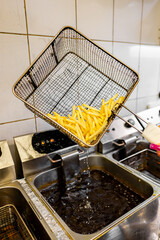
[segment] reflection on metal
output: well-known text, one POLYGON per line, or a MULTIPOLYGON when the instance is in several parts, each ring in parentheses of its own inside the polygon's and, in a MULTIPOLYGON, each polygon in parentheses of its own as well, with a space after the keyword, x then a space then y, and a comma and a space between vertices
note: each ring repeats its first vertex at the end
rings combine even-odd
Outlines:
MULTIPOLYGON (((41 217, 41 222, 40 220, 40 216, 37 211, 35 207, 32 205, 30 200, 26 193, 17 180, 4 185, 0 188, 0 208, 9 205, 13 205, 16 209, 27 226, 29 231, 31 232, 33 238, 23 238, 26 239, 32 239, 47 240, 54 239, 52 234, 47 225, 41 217)), ((1 214, 0 223, 2 224, 3 219, 1 214)), ((12 230, 11 227, 10 225, 10 230, 12 230)), ((5 224, 4 221, 3 224, 5 224)), ((19 239, 18 236, 17 239, 19 239)))
MULTIPOLYGON (((89 165, 91 168, 104 169, 120 180, 122 182, 132 188, 138 193, 146 196, 146 200, 113 222, 96 233, 85 235, 73 232, 43 198, 38 189, 40 189, 42 185, 56 181, 61 173, 61 161, 53 163, 49 160, 54 158, 55 154, 65 155, 66 153, 68 160, 70 152, 78 151, 78 145, 73 148, 63 150, 46 155, 41 155, 37 158, 31 158, 26 161, 22 160, 23 168, 25 171, 27 183, 28 183, 47 209, 50 211, 50 216, 54 216, 61 229, 65 230, 68 236, 69 236, 74 240, 89 240, 93 239, 112 240, 137 240, 141 239, 148 240, 157 240, 158 238, 160 226, 160 181, 159 176, 155 176, 152 174, 156 169, 157 159, 154 151, 149 150, 149 143, 133 128, 127 128, 120 119, 116 119, 105 134, 96 148, 89 149, 88 154, 86 150, 81 154, 79 155, 80 169, 87 169, 86 160, 87 155, 89 158, 89 165), (148 162, 150 170, 146 168, 146 161, 142 160, 143 155, 148 158, 148 162), (121 140, 122 145, 121 146, 114 144, 117 140, 121 140), (134 167, 138 165, 138 169, 134 167)), ((159 113, 160 107, 159 107, 145 111, 138 114, 147 121, 157 124, 160 124, 160 115, 159 113)), ((126 120, 133 119, 136 127, 143 130, 141 125, 136 120, 135 116, 130 116, 125 118, 126 120)), ((74 158, 70 160, 73 161, 74 158)))
POLYGON ((0 141, 1 154, 0 159, 0 184, 3 184, 11 181, 16 179, 16 175, 14 162, 12 157, 10 151, 7 141, 6 140, 4 141, 0 141))
MULTIPOLYGON (((142 118, 126 107, 125 105, 121 104, 122 106, 123 107, 134 115, 136 119, 139 123, 143 129, 144 131, 144 127, 141 122, 142 121, 146 124, 148 123, 142 118)), ((139 132, 142 134, 142 131, 136 127, 128 120, 128 121, 122 117, 120 116, 113 110, 112 112, 119 118, 125 122, 127 124, 134 128, 139 132)))

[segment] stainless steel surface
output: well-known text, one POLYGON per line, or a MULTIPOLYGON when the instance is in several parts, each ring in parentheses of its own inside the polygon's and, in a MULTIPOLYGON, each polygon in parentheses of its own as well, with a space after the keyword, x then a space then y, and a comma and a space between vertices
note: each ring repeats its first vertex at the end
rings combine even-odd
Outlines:
POLYGON ((0 239, 4 239, 21 240, 21 239, 28 240, 34 240, 34 239, 28 228, 17 210, 14 205, 10 204, 8 204, 0 208, 0 239))
POLYGON ((151 180, 160 184, 160 159, 155 152, 148 149, 144 149, 146 150, 140 151, 120 161, 123 164, 128 166, 129 167, 138 171, 146 177, 150 178, 151 180))
POLYGON ((142 139, 134 143, 123 146, 106 154, 107 156, 108 157, 114 161, 118 161, 120 165, 121 164, 124 165, 133 171, 137 172, 138 171, 140 175, 146 178, 148 178, 154 182, 160 184, 160 159, 157 155, 155 151, 149 149, 149 143, 142 139))
MULTIPOLYGON (((119 165, 130 171, 143 178, 153 182, 155 185, 159 185, 160 179, 156 177, 153 173, 158 171, 159 167, 160 166, 154 163, 159 159, 154 151, 154 155, 147 160, 150 169, 149 171, 143 168, 143 166, 139 166, 140 160, 142 164, 146 160, 140 158, 141 154, 150 152, 149 147, 149 142, 143 139, 143 138, 139 132, 137 132, 135 128, 130 128, 126 127, 123 121, 117 118, 112 124, 109 129, 101 140, 99 147, 99 151, 104 154, 114 162, 119 165), (137 139, 135 143, 129 143, 122 146, 116 148, 113 143, 118 138, 123 140, 128 139, 134 138, 136 136, 137 139), (139 169, 135 169, 137 165, 139 169), (134 155, 136 159, 134 160, 134 155)), ((139 232, 143 233, 139 239, 159 239, 158 234, 156 235, 149 226, 147 230, 148 220, 143 221, 139 222, 139 226, 136 224, 138 216, 134 215, 130 218, 131 222, 127 220, 127 221, 117 226, 114 230, 103 236, 99 239, 117 239, 115 240, 124 239, 135 239, 135 233, 139 232), (124 235, 122 238, 120 236, 123 231, 124 235)), ((147 121, 145 122, 150 122, 156 125, 160 125, 160 106, 154 108, 145 110, 137 114, 147 121)), ((157 217, 154 222, 153 226, 157 225, 159 229, 159 211, 154 206, 156 203, 159 207, 159 197, 157 203, 153 201, 148 206, 151 210, 157 212, 157 217)), ((125 121, 131 120, 137 128, 143 130, 143 128, 136 119, 134 115, 132 115, 125 117, 125 121)), ((143 209, 139 211, 139 215, 144 214, 143 209)), ((149 220, 149 214, 148 217, 149 220)))
POLYGON ((66 182, 69 181, 74 178, 79 174, 80 170, 79 156, 79 152, 77 151, 73 151, 68 154, 67 153, 63 155, 60 155, 62 160, 62 164, 64 175, 65 180, 66 182))
POLYGON ((51 162, 55 166, 56 163, 59 163, 60 166, 62 166, 62 176, 65 182, 72 180, 78 175, 80 171, 79 156, 79 151, 75 150, 68 153, 62 154, 53 154, 52 158, 49 156, 47 156, 51 162))
POLYGON ((123 146, 108 154, 106 155, 109 157, 118 161, 122 161, 121 160, 126 158, 134 154, 146 149, 149 149, 149 143, 146 141, 142 140, 138 140, 137 142, 123 146))
POLYGON ((14 162, 12 157, 11 154, 8 144, 6 140, 2 141, 0 141, 0 146, 2 154, 1 153, 0 160, 0 184, 3 184, 11 181, 16 179, 16 175, 14 162))
MULTIPOLYGON (((15 144, 17 148, 22 164, 23 163, 27 161, 41 157, 47 155, 45 154, 39 153, 33 149, 32 142, 32 138, 33 134, 26 134, 28 135, 24 135, 17 137, 14 138, 15 144)), ((96 145, 95 147, 93 147, 86 150, 89 152, 91 152, 96 151, 97 147, 96 145)), ((72 151, 73 147, 72 145, 71 147, 67 147, 68 151, 72 151)), ((77 144, 75 149, 77 148, 81 149, 77 144)), ((84 151, 83 147, 82 150, 83 151, 84 151)))
MULTIPOLYGON (((116 119, 112 124, 99 143, 98 147, 89 149, 89 162, 91 166, 95 167, 100 165, 100 168, 106 167, 114 174, 133 186, 137 188, 138 191, 144 191, 148 196, 151 195, 148 199, 137 207, 120 218, 110 225, 95 234, 85 235, 77 234, 69 229, 64 222, 50 207, 39 192, 39 188, 46 183, 56 181, 60 173, 61 175, 60 167, 55 165, 51 165, 43 155, 40 155, 38 159, 32 157, 26 160, 22 160, 23 164, 28 164, 23 166, 26 171, 26 177, 29 184, 40 200, 49 210, 51 215, 55 217, 59 223, 59 226, 66 231, 71 238, 75 240, 103 239, 112 240, 133 240, 131 239, 137 240, 141 239, 150 240, 157 240, 160 227, 160 210, 159 206, 160 202, 160 185, 156 179, 151 179, 149 175, 148 176, 130 167, 123 163, 123 159, 135 154, 145 151, 148 151, 149 143, 143 139, 140 133, 133 128, 127 128, 120 119, 116 119), (116 139, 120 139, 124 140, 124 145, 120 147, 113 144, 116 139), (97 151, 99 151, 104 154, 92 154, 97 151)), ((158 125, 160 122, 160 107, 156 107, 156 108, 143 111, 139 115, 146 120, 158 125)), ((80 158, 81 169, 87 168, 87 166, 84 159, 87 154, 86 150, 80 158)), ((134 119, 134 125, 143 130, 142 126, 137 121, 135 116, 131 116, 125 117, 126 120, 130 119, 134 119)), ((61 151, 57 154, 64 154, 77 149, 70 149, 65 152, 61 151)), ((21 143, 23 148, 25 146, 23 140, 21 143)), ((52 158, 55 153, 50 157, 52 158)))
POLYGON ((0 187, 0 207, 4 207, 6 205, 10 204, 14 206, 15 207, 31 233, 34 239, 40 240, 44 240, 55 239, 53 234, 50 231, 43 218, 38 215, 36 209, 31 206, 29 197, 27 195, 21 186, 17 181, 14 181, 14 182, 6 184, 5 186, 0 187))
MULTIPOLYGON (((144 139, 143 138, 139 132, 137 132, 135 128, 128 128, 126 127, 124 122, 120 119, 115 119, 111 125, 108 130, 104 135, 101 140, 99 144, 99 148, 98 151, 104 154, 108 153, 114 150, 115 150, 112 143, 115 139, 128 139, 134 136, 137 136, 137 138, 142 139, 144 139)), ((160 124, 160 107, 156 107, 154 108, 145 110, 139 113, 138 112, 138 116, 141 116, 145 121, 150 122, 156 125, 160 124)), ((142 127, 137 120, 134 115, 130 115, 123 118, 127 121, 131 119, 133 122, 134 120, 134 126, 142 131, 143 129, 142 127)))
MULTIPOLYGON (((143 132, 135 126, 129 121, 128 121, 124 118, 120 116, 113 110, 113 113, 119 118, 129 125, 134 128, 139 132, 142 134, 143 132)), ((123 107, 133 114, 136 118, 142 127, 140 120, 146 124, 148 123, 142 118, 138 115, 129 109, 124 105, 122 103, 122 107, 123 107)))
POLYGON ((30 134, 18 137, 17 136, 14 140, 19 154, 24 177, 26 177, 34 174, 40 172, 50 169, 57 166, 58 165, 58 161, 57 163, 52 161, 52 163, 51 164, 51 159, 53 159, 55 154, 63 154, 77 150, 80 151, 80 155, 86 154, 86 151, 90 152, 88 153, 94 152, 97 150, 97 146, 95 147, 93 147, 87 150, 84 149, 79 147, 78 145, 71 146, 63 149, 58 150, 53 153, 47 154, 41 154, 35 151, 32 146, 31 141, 32 143, 32 138, 33 134, 30 134))
POLYGON ((28 161, 32 159, 40 157, 44 155, 47 155, 45 154, 41 154, 34 150, 34 149, 32 145, 32 140, 33 134, 28 134, 26 135, 25 135, 14 137, 14 141, 18 152, 21 160, 23 162, 28 161))
POLYGON ((134 136, 125 137, 122 139, 115 139, 112 143, 116 145, 118 147, 120 147, 135 143, 137 140, 137 136, 136 136, 132 135, 134 136))
MULTIPOLYGON (((43 185, 48 183, 54 182, 57 180, 60 168, 55 168, 40 174, 36 174, 27 178, 28 183, 30 184, 32 188, 40 198, 44 204, 48 207, 50 211, 56 218, 73 239, 79 240, 96 239, 100 238, 112 240, 113 239, 127 239, 127 238, 136 240, 141 239, 150 240, 151 234, 156 237, 152 239, 157 239, 160 225, 159 220, 160 216, 159 199, 160 190, 157 185, 147 179, 144 179, 139 175, 130 169, 124 166, 120 166, 118 162, 114 162, 106 157, 100 154, 91 154, 88 159, 90 167, 94 169, 102 169, 107 171, 121 182, 126 185, 132 189, 136 192, 146 197, 145 201, 112 223, 101 230, 93 234, 85 235, 76 233, 71 230, 58 215, 43 198, 38 189, 43 185)), ((85 158, 80 159, 81 169, 87 168, 85 158)))
POLYGON ((76 145, 75 146, 67 147, 69 148, 62 149, 46 155, 44 155, 38 158, 32 159, 28 161, 22 162, 23 173, 25 177, 29 176, 35 173, 42 172, 46 170, 54 168, 61 165, 61 161, 50 162, 52 161, 49 159, 54 159, 55 155, 64 155, 69 152, 76 151, 80 148, 76 145))
POLYGON ((139 210, 139 211, 128 218, 127 218, 122 222, 116 226, 110 231, 101 235, 98 239, 103 240, 152 240, 158 240, 159 232, 159 225, 160 211, 159 206, 160 202, 159 198, 158 198, 153 201, 149 202, 147 206, 139 210))
POLYGON ((31 175, 35 173, 44 171, 48 169, 50 169, 57 166, 58 162, 53 163, 50 159, 53 159, 54 155, 57 154, 65 154, 66 152, 70 152, 80 148, 79 147, 78 145, 71 146, 64 149, 62 149, 58 150, 53 153, 47 154, 41 154, 35 151, 32 146, 31 143, 32 135, 27 135, 23 136, 16 138, 15 139, 16 146, 19 154, 23 172, 24 177, 30 176, 31 175))

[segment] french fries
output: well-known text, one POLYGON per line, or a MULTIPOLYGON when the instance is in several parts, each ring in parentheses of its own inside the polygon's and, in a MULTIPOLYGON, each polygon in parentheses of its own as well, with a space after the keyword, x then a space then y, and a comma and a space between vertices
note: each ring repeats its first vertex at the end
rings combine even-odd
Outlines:
POLYGON ((64 116, 60 116, 57 112, 53 112, 54 115, 53 115, 49 113, 46 115, 49 117, 71 132, 85 143, 89 144, 93 141, 96 140, 97 136, 102 133, 107 124, 108 120, 112 113, 112 109, 116 108, 116 105, 122 103, 124 99, 123 95, 116 100, 115 100, 118 96, 118 93, 107 101, 103 99, 102 100, 101 108, 97 109, 86 104, 82 104, 81 106, 77 106, 73 105, 72 110, 72 115, 69 114, 68 117, 64 116))

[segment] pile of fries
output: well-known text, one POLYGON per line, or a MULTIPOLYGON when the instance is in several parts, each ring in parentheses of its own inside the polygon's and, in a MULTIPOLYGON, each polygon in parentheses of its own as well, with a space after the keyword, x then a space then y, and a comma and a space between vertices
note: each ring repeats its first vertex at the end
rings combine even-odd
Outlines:
POLYGON ((46 115, 55 121, 66 129, 71 132, 85 143, 89 144, 94 140, 96 140, 97 136, 102 132, 107 124, 107 122, 112 113, 113 109, 119 106, 119 104, 123 102, 124 98, 123 96, 119 97, 118 100, 114 100, 118 97, 118 93, 116 95, 105 102, 105 101, 106 100, 102 99, 101 109, 97 109, 88 105, 84 104, 80 105, 82 106, 77 106, 73 105, 72 110, 72 115, 69 114, 68 117, 64 116, 60 116, 57 112, 53 112, 54 115, 53 115, 49 113, 46 115))

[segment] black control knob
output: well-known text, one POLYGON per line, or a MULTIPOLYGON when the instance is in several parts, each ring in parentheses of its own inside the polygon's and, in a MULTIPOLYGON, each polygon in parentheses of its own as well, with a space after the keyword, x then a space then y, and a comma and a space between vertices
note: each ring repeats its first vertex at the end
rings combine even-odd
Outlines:
POLYGON ((132 127, 130 124, 134 125, 135 124, 135 121, 133 119, 128 119, 128 121, 126 122, 124 125, 126 128, 131 128, 132 127), (128 122, 128 123, 127 122, 128 122), (129 124, 130 123, 130 124, 129 124))

